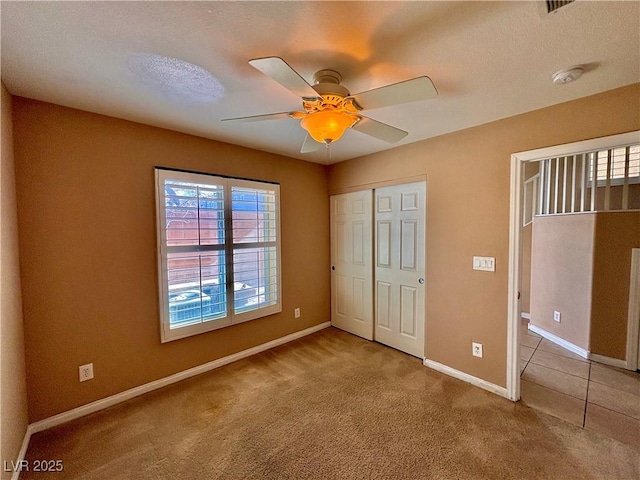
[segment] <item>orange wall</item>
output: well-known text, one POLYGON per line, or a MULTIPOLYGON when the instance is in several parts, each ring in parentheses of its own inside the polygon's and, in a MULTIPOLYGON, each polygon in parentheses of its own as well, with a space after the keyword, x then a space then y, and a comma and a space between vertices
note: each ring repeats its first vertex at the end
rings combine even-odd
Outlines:
POLYGON ((598 212, 596 221, 593 272, 593 290, 591 320, 591 352, 617 359, 626 359, 627 327, 632 248, 640 248, 640 212, 598 212))
POLYGON ((428 187, 427 212, 427 269, 426 356, 430 359, 502 386, 506 385, 507 307, 510 159, 512 153, 621 133, 640 129, 640 83, 626 87, 396 148, 331 166, 329 180, 330 192, 339 192, 357 186, 426 174, 428 187), (472 271, 472 255, 496 256, 496 273, 472 271), (471 341, 484 343, 484 358, 471 357, 471 341))
POLYGON ((32 422, 251 347, 329 320, 329 217, 326 167, 314 164, 99 115, 16 97, 14 101, 14 120, 21 269, 23 284, 29 418, 32 422), (161 345, 157 285, 154 172, 156 165, 281 183, 283 313, 161 345), (95 380, 78 382, 78 365, 94 362, 95 380), (294 320, 293 309, 300 306, 303 317, 294 320))
MULTIPOLYGON (((1 404, 1 449, 0 460, 10 465, 11 460, 16 462, 28 424, 27 409, 27 391, 25 377, 25 361, 21 291, 19 265, 18 232, 12 123, 12 99, 5 86, 1 83, 1 118, 0 195, 0 262, 2 266, 0 282, 0 304, 1 404)), ((1 479, 11 479, 11 473, 2 468, 1 479)))
POLYGON ((590 213, 565 215, 546 215, 534 217, 533 225, 531 283, 531 324, 541 328, 589 352, 592 299, 594 240, 596 214, 590 213), (554 311, 558 311, 562 314, 560 323, 553 321, 554 311))
POLYGON ((428 179, 426 357, 502 386, 506 383, 507 280, 510 153, 640 129, 640 84, 612 91, 330 166, 328 179, 325 167, 165 130, 20 98, 14 98, 14 120, 20 249, 23 289, 30 422, 34 421, 317 324, 329 319, 329 223, 327 189, 336 192, 368 184, 426 175, 428 179), (159 340, 153 172, 154 165, 281 182, 284 311, 277 315, 162 345, 159 340), (496 256, 496 273, 471 271, 472 255, 496 256), (77 379, 77 366, 93 361, 96 379, 80 384, 77 379), (471 357, 471 341, 484 343, 484 359, 471 357), (292 309, 302 308, 302 318, 294 321, 292 309))

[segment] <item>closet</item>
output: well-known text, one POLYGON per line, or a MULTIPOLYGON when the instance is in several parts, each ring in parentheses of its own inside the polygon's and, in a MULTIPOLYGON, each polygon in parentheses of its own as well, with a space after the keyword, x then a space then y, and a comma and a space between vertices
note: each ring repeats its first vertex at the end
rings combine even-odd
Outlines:
POLYGON ((424 357, 425 309, 425 260, 426 182, 415 182, 330 196, 331 244, 331 321, 334 326, 364 338, 382 343, 420 358, 424 357))

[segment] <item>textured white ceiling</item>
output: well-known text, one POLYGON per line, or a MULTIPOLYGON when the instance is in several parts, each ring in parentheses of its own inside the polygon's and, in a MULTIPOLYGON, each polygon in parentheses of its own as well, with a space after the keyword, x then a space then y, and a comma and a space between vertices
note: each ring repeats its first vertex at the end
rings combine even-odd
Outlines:
MULTIPOLYGON (((223 118, 296 110, 302 106, 299 98, 246 63, 249 58, 280 55, 310 83, 315 71, 329 67, 342 73, 344 85, 353 93, 427 74, 440 92, 436 99, 363 112, 370 117, 410 132, 400 144, 409 143, 640 81, 640 2, 577 1, 551 15, 541 13, 542 2, 362 2, 262 1, 255 2, 1 2, 2 78, 10 93, 320 163, 329 162, 326 150, 304 155, 298 153, 305 136, 298 122, 290 119, 231 125, 220 122, 223 118), (587 72, 579 81, 565 85, 552 85, 551 76, 557 70, 577 64, 587 65, 587 72)), ((331 147, 332 163, 394 147, 353 130, 331 147)))

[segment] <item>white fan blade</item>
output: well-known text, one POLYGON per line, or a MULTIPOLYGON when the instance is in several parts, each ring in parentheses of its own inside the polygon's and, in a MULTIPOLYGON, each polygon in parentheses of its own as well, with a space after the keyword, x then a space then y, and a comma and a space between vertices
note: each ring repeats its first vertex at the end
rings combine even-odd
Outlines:
POLYGON ((274 80, 297 95, 304 98, 314 99, 319 97, 318 93, 291 67, 280 57, 267 57, 249 60, 249 64, 274 80))
POLYGON ((437 96, 437 91, 429 77, 423 76, 366 91, 352 96, 360 107, 367 110, 416 101, 430 99, 437 96))
POLYGON ((303 143, 300 153, 309 153, 317 151, 320 148, 321 144, 315 141, 308 133, 303 143))
POLYGON ((408 135, 408 132, 404 131, 392 126, 372 119, 367 117, 361 116, 361 120, 356 123, 352 128, 360 132, 390 143, 396 143, 408 135))
POLYGON ((231 124, 252 122, 277 119, 290 118, 290 112, 282 112, 280 113, 276 113, 260 115, 224 119, 220 120, 231 124))

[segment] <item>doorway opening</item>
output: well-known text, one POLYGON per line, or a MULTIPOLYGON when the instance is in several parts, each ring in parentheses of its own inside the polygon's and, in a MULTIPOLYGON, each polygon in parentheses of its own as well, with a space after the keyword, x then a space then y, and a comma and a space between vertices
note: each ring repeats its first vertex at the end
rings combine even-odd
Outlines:
MULTIPOLYGON (((613 193, 616 181, 614 177, 615 160, 610 152, 600 164, 604 173, 602 189, 600 189, 601 177, 598 158, 585 159, 587 152, 611 151, 616 147, 640 144, 640 131, 623 134, 513 154, 511 160, 510 222, 509 245, 507 373, 507 397, 513 400, 520 400, 520 361, 521 309, 520 294, 522 287, 523 253, 523 216, 534 201, 540 207, 539 212, 548 215, 573 215, 596 210, 596 206, 601 200, 607 211, 616 199, 613 193), (527 166, 537 162, 540 166, 538 179, 527 182, 524 175, 527 166), (532 191, 545 192, 537 196, 531 195, 532 191), (589 182, 596 187, 589 189, 589 182), (537 187, 546 185, 546 190, 537 187)), ((622 186, 620 201, 624 209, 629 197, 629 183, 625 179, 622 186)), ((629 177, 629 160, 623 162, 624 176, 629 177)), ((588 357, 589 352, 586 348, 584 352, 588 357)), ((629 148, 625 157, 629 158, 629 148)))

